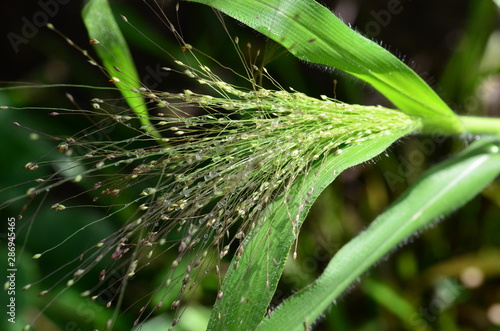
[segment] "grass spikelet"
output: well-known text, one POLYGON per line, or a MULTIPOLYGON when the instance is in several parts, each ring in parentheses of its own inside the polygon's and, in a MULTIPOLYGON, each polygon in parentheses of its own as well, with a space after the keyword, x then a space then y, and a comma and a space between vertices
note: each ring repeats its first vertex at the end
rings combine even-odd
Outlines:
MULTIPOLYGON (((150 118, 162 136, 168 138, 169 146, 159 145, 156 140, 133 125, 135 118, 133 113, 111 115, 115 125, 129 132, 130 137, 122 140, 87 141, 88 132, 68 139, 54 147, 59 151, 80 151, 81 157, 69 158, 58 166, 57 175, 47 178, 30 191, 31 196, 75 180, 75 174, 86 185, 95 205, 110 205, 109 214, 122 213, 130 215, 120 229, 106 238, 97 238, 97 247, 84 253, 85 260, 71 272, 75 275, 67 281, 68 287, 93 270, 105 260, 105 270, 111 270, 124 263, 128 265, 118 284, 121 288, 127 284, 127 280, 156 260, 174 259, 164 279, 172 280, 154 296, 160 303, 177 285, 181 287, 175 302, 167 305, 177 309, 181 309, 180 300, 190 296, 203 275, 213 262, 224 258, 231 249, 235 251, 250 230, 272 220, 266 218, 266 207, 278 197, 291 195, 290 187, 300 176, 314 176, 309 170, 314 162, 319 162, 328 155, 340 155, 342 150, 365 140, 399 131, 406 131, 416 123, 406 115, 388 108, 350 105, 329 99, 319 100, 298 92, 276 91, 260 88, 253 91, 237 89, 221 80, 203 80, 220 94, 216 96, 185 91, 181 93, 156 92, 153 98, 149 92, 141 92, 157 105, 157 115, 150 118), (170 252, 166 258, 162 256, 166 251, 170 252)), ((51 209, 63 213, 72 207, 72 200, 54 203, 51 209)), ((106 284, 114 275, 100 272, 99 284, 106 284)), ((102 295, 106 290, 98 286, 85 294, 102 295)), ((108 220, 106 216, 86 226, 102 226, 108 220)), ((94 116, 103 116, 102 124, 108 117, 94 109, 90 112, 94 116)), ((289 214, 290 221, 295 227, 298 215, 289 214)), ((154 310, 141 312, 139 318, 144 319, 154 310)), ((51 161, 36 160, 40 167, 51 161)), ((107 101, 102 101, 100 109, 106 109, 107 101)), ((28 170, 35 170, 31 162, 28 170)))
MULTIPOLYGON (((164 271, 162 284, 154 293, 137 301, 138 309, 136 325, 167 306, 176 312, 173 325, 182 314, 183 302, 195 293, 199 283, 215 262, 216 273, 220 274, 221 262, 230 252, 242 255, 241 243, 252 229, 259 228, 266 222, 273 222, 265 216, 267 207, 280 196, 286 204, 293 184, 302 177, 317 175, 310 171, 313 164, 333 155, 340 158, 343 150, 374 138, 399 132, 407 132, 419 126, 416 120, 398 111, 382 107, 350 105, 325 97, 317 99, 293 90, 270 90, 257 85, 252 76, 247 79, 252 87, 248 89, 237 87, 221 79, 207 66, 194 57, 196 66, 175 60, 176 69, 169 69, 198 83, 199 91, 186 90, 174 93, 143 88, 132 90, 148 102, 151 122, 158 134, 153 135, 144 126, 142 118, 132 111, 116 106, 118 100, 96 98, 90 101, 89 109, 66 110, 58 109, 48 114, 60 118, 77 115, 91 118, 94 125, 69 137, 45 135, 53 140, 53 150, 45 156, 27 163, 23 168, 38 174, 26 194, 27 206, 35 200, 44 200, 47 192, 77 185, 80 193, 41 206, 59 214, 68 213, 82 205, 81 198, 85 196, 85 205, 104 211, 56 245, 34 255, 33 259, 40 260, 82 233, 96 228, 109 226, 110 218, 116 216, 121 223, 106 238, 96 238, 80 256, 47 275, 57 274, 60 280, 40 294, 45 296, 66 283, 61 293, 90 278, 94 285, 81 293, 81 297, 90 297, 92 301, 102 298, 106 308, 119 307, 124 299, 124 288, 146 268, 169 265, 164 271), (109 288, 114 288, 112 297, 107 296, 109 288)), ((298 236, 298 216, 289 212, 289 220, 298 236)), ((182 42, 181 51, 194 55, 195 47, 182 42)), ((216 290, 216 300, 231 294, 216 290)), ((110 329, 117 319, 114 315, 108 323, 110 329)), ((43 282, 44 278, 28 286, 32 287, 43 282)), ((273 81, 263 68, 261 74, 273 81)))

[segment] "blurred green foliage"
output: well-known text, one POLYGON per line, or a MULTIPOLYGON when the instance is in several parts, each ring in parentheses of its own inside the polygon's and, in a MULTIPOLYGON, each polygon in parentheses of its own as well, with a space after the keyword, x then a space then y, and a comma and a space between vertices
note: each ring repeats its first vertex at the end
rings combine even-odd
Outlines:
MULTIPOLYGON (((487 316, 492 306, 500 302, 500 186, 498 181, 458 212, 443 220, 380 263, 315 325, 316 330, 498 330, 487 316), (407 315, 411 308, 419 314, 407 315)), ((490 0, 423 2, 401 2, 402 11, 384 17, 389 1, 323 1, 362 33, 379 32, 373 37, 417 67, 416 71, 429 81, 456 112, 479 116, 500 116, 500 28, 498 10, 490 0)), ((274 300, 276 304, 317 277, 335 252, 347 241, 365 228, 373 219, 429 166, 460 150, 472 138, 409 137, 373 162, 346 171, 324 192, 311 211, 299 237, 298 258, 287 265, 274 300)), ((57 88, 0 91, 0 104, 40 107, 24 111, 2 111, 0 180, 3 189, 36 178, 22 167, 39 155, 52 152, 57 142, 41 134, 34 142, 32 132, 10 125, 15 121, 34 129, 54 135, 68 135, 89 125, 76 118, 55 119, 43 107, 74 107, 65 96, 68 91, 82 108, 89 107, 89 100, 96 97, 120 97, 107 91, 63 87, 57 88)), ((81 188, 69 183, 47 196, 40 210, 36 212, 37 200, 30 207, 38 216, 25 247, 18 245, 18 288, 60 267, 60 261, 77 258, 94 240, 114 231, 121 222, 119 218, 81 234, 39 262, 32 261, 29 257, 66 237, 92 220, 102 216, 105 211, 80 208, 61 215, 48 208, 68 192, 75 196, 81 188)), ((41 30, 15 53, 7 39, 3 39, 2 81, 25 81, 37 83, 85 84, 92 86, 108 86, 107 79, 61 38, 45 29, 41 30)), ((274 58, 266 66, 276 81, 312 96, 326 94, 348 103, 387 104, 377 93, 339 72, 313 68, 298 61, 249 29, 224 18, 230 35, 239 37, 244 53, 254 56, 257 49, 261 49, 261 58, 274 58)), ((186 40, 224 65, 243 73, 243 68, 219 21, 209 8, 191 3, 181 3, 179 14, 180 27, 186 40)), ((45 311, 37 330, 88 330, 101 327, 113 313, 98 303, 82 299, 78 295, 95 281, 89 279, 66 291, 45 311)), ((155 15, 142 1, 115 1, 112 5, 116 13, 123 14, 141 31, 166 49, 180 48, 160 20, 150 19, 155 15)), ((169 66, 168 61, 160 49, 124 23, 122 27, 141 77, 145 77, 158 66, 169 66)), ((74 1, 61 6, 51 22, 83 48, 90 48, 80 16, 81 2, 74 1)), ((0 330, 20 330, 27 319, 48 304, 51 296, 41 297, 36 294, 60 278, 56 275, 36 287, 39 291, 18 292, 18 322, 13 327, 2 317, 0 330)), ((206 319, 217 290, 217 278, 210 274, 192 300, 197 302, 182 320, 184 330, 200 330, 198 319, 206 319)), ((124 298, 125 308, 161 283, 164 266, 159 263, 139 274, 124 298)), ((34 1, 30 6, 11 4, 11 12, 1 23, 6 32, 22 33, 23 17, 31 18, 40 9, 34 1)), ((154 89, 176 91, 190 87, 188 81, 178 77, 169 76, 158 80, 154 89)), ((137 310, 122 311, 116 329, 123 330, 136 319, 137 310)), ((19 213, 22 203, 14 203, 1 211, 3 220, 19 213)), ((23 194, 29 186, 23 185, 1 193, 4 200, 23 194)), ((162 315, 148 322, 142 330, 158 330, 166 317, 162 315)), ((175 3, 169 2, 163 10, 169 15, 175 12, 175 3)), ((83 206, 89 197, 80 197, 83 206)), ((7 256, 2 244, 1 257, 7 256)))

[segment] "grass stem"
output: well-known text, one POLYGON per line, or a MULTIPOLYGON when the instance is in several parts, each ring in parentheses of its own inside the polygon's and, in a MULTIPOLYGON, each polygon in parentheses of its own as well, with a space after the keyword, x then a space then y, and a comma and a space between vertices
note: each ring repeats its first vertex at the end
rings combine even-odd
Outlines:
POLYGON ((500 136, 500 119, 498 118, 481 117, 465 116, 460 116, 460 120, 461 120, 466 132, 470 134, 487 135, 493 135, 500 136))

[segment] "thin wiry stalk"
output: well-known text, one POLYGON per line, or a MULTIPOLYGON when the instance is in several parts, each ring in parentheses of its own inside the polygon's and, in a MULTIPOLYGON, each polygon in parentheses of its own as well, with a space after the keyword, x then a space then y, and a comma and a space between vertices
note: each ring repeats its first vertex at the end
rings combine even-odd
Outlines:
MULTIPOLYGON (((37 260, 59 247, 85 229, 103 225, 112 215, 127 215, 120 229, 106 238, 100 238, 94 247, 82 253, 82 258, 68 275, 40 293, 44 296, 65 281, 68 289, 88 274, 97 275, 98 285, 83 292, 82 296, 96 300, 105 292, 111 278, 120 289, 106 304, 107 308, 120 300, 127 282, 138 272, 158 260, 164 261, 163 254, 169 253, 171 267, 159 288, 141 303, 135 324, 139 324, 161 306, 173 291, 179 291, 174 301, 165 303, 182 315, 181 301, 192 294, 215 260, 218 272, 220 260, 232 250, 241 255, 240 243, 250 231, 269 221, 266 217, 266 208, 279 197, 286 197, 294 193, 289 190, 298 177, 307 176, 312 164, 331 154, 340 156, 345 148, 379 136, 407 130, 418 125, 415 120, 400 112, 382 107, 348 105, 325 97, 320 100, 292 90, 268 90, 256 85, 249 91, 235 87, 223 81, 205 65, 191 66, 176 60, 177 69, 164 69, 182 73, 214 91, 213 95, 185 90, 180 93, 154 92, 147 89, 133 90, 149 100, 152 122, 162 137, 160 141, 137 126, 138 118, 132 111, 112 112, 110 100, 92 99, 92 109, 73 112, 93 117, 95 124, 92 133, 107 132, 117 129, 128 131, 128 138, 117 140, 113 138, 89 141, 90 131, 82 131, 69 138, 52 137, 59 141, 55 148, 63 157, 37 160, 26 164, 26 170, 38 171, 56 164, 54 174, 35 180, 35 185, 25 194, 30 200, 68 182, 82 183, 85 188, 81 195, 90 195, 94 206, 106 208, 105 216, 92 222, 59 244, 34 256, 37 260), (121 270, 119 280, 114 278, 113 270, 121 270)), ((78 206, 73 197, 64 199, 49 207, 61 213, 78 206)), ((183 42, 182 48, 192 53, 193 48, 183 42)), ((289 214, 290 222, 295 225, 297 215, 289 214)), ((115 323, 113 319, 108 322, 109 329, 115 323)), ((269 78, 264 67, 261 75, 269 78)), ((62 111, 52 116, 64 116, 62 111)), ((23 287, 28 290, 34 283, 23 287)))

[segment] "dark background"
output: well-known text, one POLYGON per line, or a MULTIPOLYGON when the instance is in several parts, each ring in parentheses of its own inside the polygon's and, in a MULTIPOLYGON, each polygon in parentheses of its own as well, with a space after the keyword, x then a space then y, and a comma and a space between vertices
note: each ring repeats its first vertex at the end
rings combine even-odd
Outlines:
MULTIPOLYGON (((487 316, 494 305, 500 303, 500 184, 496 182, 475 199, 393 254, 390 258, 371 270, 369 274, 322 318, 315 329, 323 330, 498 330, 487 316), (476 285, 467 285, 468 274, 483 276, 476 285), (417 314, 405 315, 402 302, 410 305, 417 314)), ((400 1, 396 12, 385 16, 396 1, 341 0, 322 2, 359 31, 379 42, 415 69, 457 113, 481 116, 500 116, 500 46, 498 10, 491 1, 400 1)), ((443 138, 418 136, 405 138, 377 160, 346 171, 319 199, 309 216, 300 239, 299 258, 286 269, 275 302, 299 289, 318 276, 336 250, 365 227, 412 183, 426 169, 460 150, 470 142, 472 137, 443 138)), ((49 29, 41 28, 28 37, 23 29, 26 21, 32 22, 43 8, 42 4, 55 1, 20 1, 2 4, 0 25, 1 45, 0 79, 3 89, 14 82, 108 86, 107 78, 97 69, 87 64, 85 57, 49 29), (27 39, 16 52, 8 38, 13 33, 27 39)), ((42 132, 68 135, 82 125, 78 120, 54 120, 43 107, 73 107, 64 94, 70 92, 81 107, 88 107, 88 101, 101 92, 69 87, 47 89, 0 90, 0 104, 37 108, 30 110, 0 110, 2 161, 0 165, 1 189, 34 178, 21 167, 55 145, 46 137, 34 143, 30 138, 31 131, 12 126, 13 120, 42 132)), ((324 94, 349 103, 390 105, 376 92, 364 84, 337 71, 302 63, 288 54, 283 54, 266 66, 279 83, 315 97, 324 94)), ((222 63, 243 73, 242 67, 220 23, 211 9, 195 3, 181 3, 179 17, 183 35, 188 42, 222 63)), ((86 224, 84 214, 76 214, 72 222, 58 216, 32 235, 24 256, 20 256, 19 286, 55 269, 59 262, 58 257, 38 264, 27 258, 55 237, 62 236, 86 224)), ((37 330, 71 330, 83 325, 82 330, 103 326, 110 313, 97 305, 81 308, 95 313, 88 323, 83 321, 77 293, 59 298, 45 313, 37 330)), ((117 14, 125 14, 132 23, 166 49, 179 47, 165 26, 142 1, 110 1, 117 14)), ((71 0, 58 5, 50 22, 82 48, 91 49, 80 14, 82 1, 71 0)), ((140 76, 144 77, 158 65, 165 66, 172 62, 165 54, 139 34, 120 22, 129 43, 140 76)), ((225 21, 232 36, 239 36, 241 46, 252 42, 252 49, 274 49, 261 35, 225 17, 225 21)), ((48 300, 26 292, 19 295, 18 324, 9 330, 20 330, 24 319, 47 305, 48 300)), ((171 76, 156 82, 151 88, 174 91, 189 87, 187 81, 171 76)), ((203 296, 192 299, 209 308, 215 291, 207 285, 203 296)), ((22 186, 0 191, 2 201, 22 194, 26 188, 22 186)), ((2 221, 17 213, 22 204, 14 203, 1 211, 2 221)), ((175 2, 166 1, 162 8, 175 22, 175 2)), ((122 319, 129 322, 135 319, 134 312, 123 312, 122 319)), ((202 319, 208 309, 200 308, 193 313, 202 319)), ((136 287, 130 293, 142 293, 136 287)), ((72 250, 82 249, 76 243, 72 250)))

